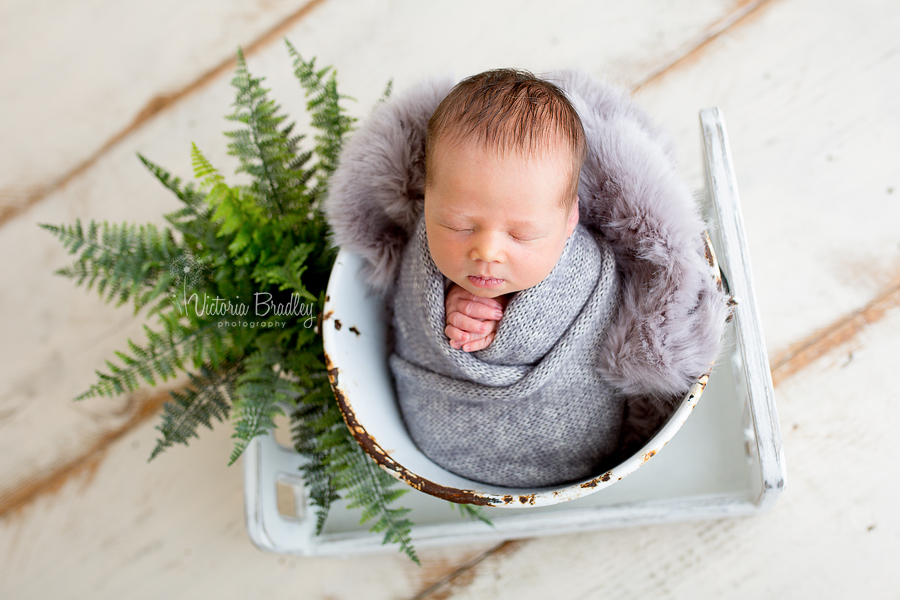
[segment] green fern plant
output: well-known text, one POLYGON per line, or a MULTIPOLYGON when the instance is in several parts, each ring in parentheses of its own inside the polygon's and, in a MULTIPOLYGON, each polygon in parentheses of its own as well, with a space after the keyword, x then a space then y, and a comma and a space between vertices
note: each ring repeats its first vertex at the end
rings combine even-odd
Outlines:
MULTIPOLYGON (((229 154, 238 158, 237 172, 251 176, 249 185, 230 185, 195 145, 191 153, 196 183, 186 183, 143 156, 138 157, 159 182, 175 194, 183 206, 164 216, 170 227, 107 224, 40 225, 57 236, 76 260, 58 272, 119 305, 129 302, 148 316, 143 345, 128 340, 128 349, 107 362, 96 383, 78 397, 113 396, 187 374, 189 384, 164 405, 159 429, 160 437, 149 459, 175 444, 186 444, 204 428, 231 419, 234 423, 232 464, 254 437, 272 430, 277 414, 290 416, 295 448, 307 458, 303 472, 313 504, 317 507, 319 533, 335 500, 347 497, 351 508, 361 508, 363 522, 373 520, 372 530, 384 533, 384 543, 396 543, 412 560, 419 562, 410 539, 409 509, 390 507, 405 491, 361 450, 345 425, 328 382, 321 339, 315 327, 336 251, 327 241, 328 228, 320 207, 343 144, 355 121, 343 109, 334 70, 305 60, 288 41, 294 73, 305 92, 312 126, 316 131, 311 149, 300 150, 303 135, 297 135, 263 85, 263 79, 252 77, 240 50, 233 82, 236 93, 234 113, 226 118, 238 124, 237 130, 227 132, 229 154), (259 302, 268 310, 260 315, 259 302)), ((483 519, 472 506, 463 514, 483 519)))

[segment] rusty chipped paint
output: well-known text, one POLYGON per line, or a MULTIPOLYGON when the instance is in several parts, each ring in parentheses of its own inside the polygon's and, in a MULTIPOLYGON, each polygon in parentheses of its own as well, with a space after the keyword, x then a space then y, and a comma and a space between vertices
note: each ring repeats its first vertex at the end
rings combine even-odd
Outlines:
POLYGON ((656 455, 657 451, 655 450, 651 450, 651 451, 644 453, 642 457, 641 464, 645 464, 648 461, 654 456, 656 455))
POLYGON ((718 290, 727 293, 727 298, 726 300, 729 311, 725 322, 730 322, 734 316, 734 308, 738 303, 737 299, 730 291, 727 281, 719 265, 709 234, 705 230, 704 234, 705 250, 705 256, 718 290))
POLYGON ((350 328, 349 326, 349 331, 353 332, 353 333, 358 336, 361 334, 360 333, 359 329, 355 326, 351 326, 350 328))
POLYGON ((334 326, 336 330, 340 330, 342 326, 342 324, 340 320, 339 319, 335 319, 334 322, 334 326))
MULTIPOLYGON (((580 484, 580 487, 584 489, 591 489, 595 488, 602 483, 606 483, 609 482, 613 475, 613 471, 611 470, 600 476, 580 484)), ((617 481, 621 479, 623 477, 619 477, 617 481)))
POLYGON ((705 254, 707 261, 709 265, 712 269, 718 269, 717 261, 714 252, 712 248, 712 244, 711 239, 707 231, 704 232, 705 250, 705 254))
POLYGON ((489 506, 499 503, 496 498, 469 490, 465 490, 443 486, 430 481, 413 473, 395 461, 375 440, 358 421, 350 403, 340 387, 339 380, 340 372, 326 351, 325 356, 326 369, 332 389, 346 425, 356 440, 368 455, 374 459, 380 466, 388 471, 393 475, 418 490, 456 503, 489 506))

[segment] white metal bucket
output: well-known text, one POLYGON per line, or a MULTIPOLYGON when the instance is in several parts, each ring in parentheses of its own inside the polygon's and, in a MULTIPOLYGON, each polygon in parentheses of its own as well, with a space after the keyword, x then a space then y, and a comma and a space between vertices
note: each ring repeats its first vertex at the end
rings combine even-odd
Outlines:
MULTIPOLYGON (((691 388, 665 425, 639 451, 608 471, 578 482, 555 487, 524 489, 488 485, 458 476, 435 464, 417 448, 405 428, 395 396, 386 352, 388 328, 382 299, 369 293, 359 274, 364 261, 357 255, 341 249, 334 265, 328 285, 322 325, 323 340, 331 383, 345 420, 358 443, 380 465, 392 474, 420 491, 454 502, 503 507, 544 506, 576 499, 611 485, 633 472, 655 455, 677 432, 691 413, 706 385, 709 375, 703 375, 691 388)), ((720 278, 711 242, 707 236, 707 251, 713 277, 720 278)))

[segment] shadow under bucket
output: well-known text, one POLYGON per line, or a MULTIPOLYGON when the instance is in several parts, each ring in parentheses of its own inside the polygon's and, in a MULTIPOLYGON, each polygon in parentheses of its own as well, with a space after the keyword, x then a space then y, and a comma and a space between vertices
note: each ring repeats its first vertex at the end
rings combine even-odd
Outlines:
MULTIPOLYGON (((370 293, 359 274, 364 260, 352 252, 340 250, 329 280, 322 324, 322 334, 329 376, 336 398, 348 427, 359 444, 381 467, 419 491, 453 502, 503 507, 546 506, 576 499, 610 486, 636 470, 654 456, 680 429, 697 403, 708 381, 708 373, 698 379, 660 430, 636 452, 612 468, 583 480, 558 486, 541 488, 511 488, 485 484, 456 475, 433 462, 418 449, 405 427, 396 398, 387 353, 388 327, 383 298, 370 293)), ((721 285, 721 277, 711 243, 707 237, 707 253, 712 277, 721 285)))

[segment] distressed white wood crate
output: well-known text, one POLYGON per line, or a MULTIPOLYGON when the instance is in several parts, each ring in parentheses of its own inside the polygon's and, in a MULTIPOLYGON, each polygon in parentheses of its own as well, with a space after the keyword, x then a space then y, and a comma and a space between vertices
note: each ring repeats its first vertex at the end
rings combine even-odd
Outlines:
MULTIPOLYGON (((465 519, 444 500, 412 489, 397 502, 412 509, 410 517, 416 524, 411 535, 417 547, 502 540, 673 521, 750 515, 770 508, 784 487, 785 469, 781 436, 774 401, 773 388, 757 306, 734 172, 722 113, 714 107, 700 112, 707 176, 704 209, 718 261, 737 304, 727 329, 723 353, 718 359, 701 398, 675 435, 649 460, 615 484, 568 501, 542 506, 520 506, 513 510, 483 509, 494 525, 465 519)), ((359 523, 360 510, 346 510, 342 501, 333 506, 322 535, 315 535, 316 512, 307 501, 299 471, 303 458, 270 435, 256 437, 243 454, 246 522, 251 541, 266 551, 300 555, 347 555, 395 548, 382 546, 382 535, 368 532, 368 525, 359 523)), ((386 357, 372 356, 369 364, 383 386, 386 357)), ((350 322, 341 327, 345 335, 353 335, 350 322)), ((354 261, 345 252, 338 260, 354 261)), ((645 454, 651 443, 637 454, 645 454)))

